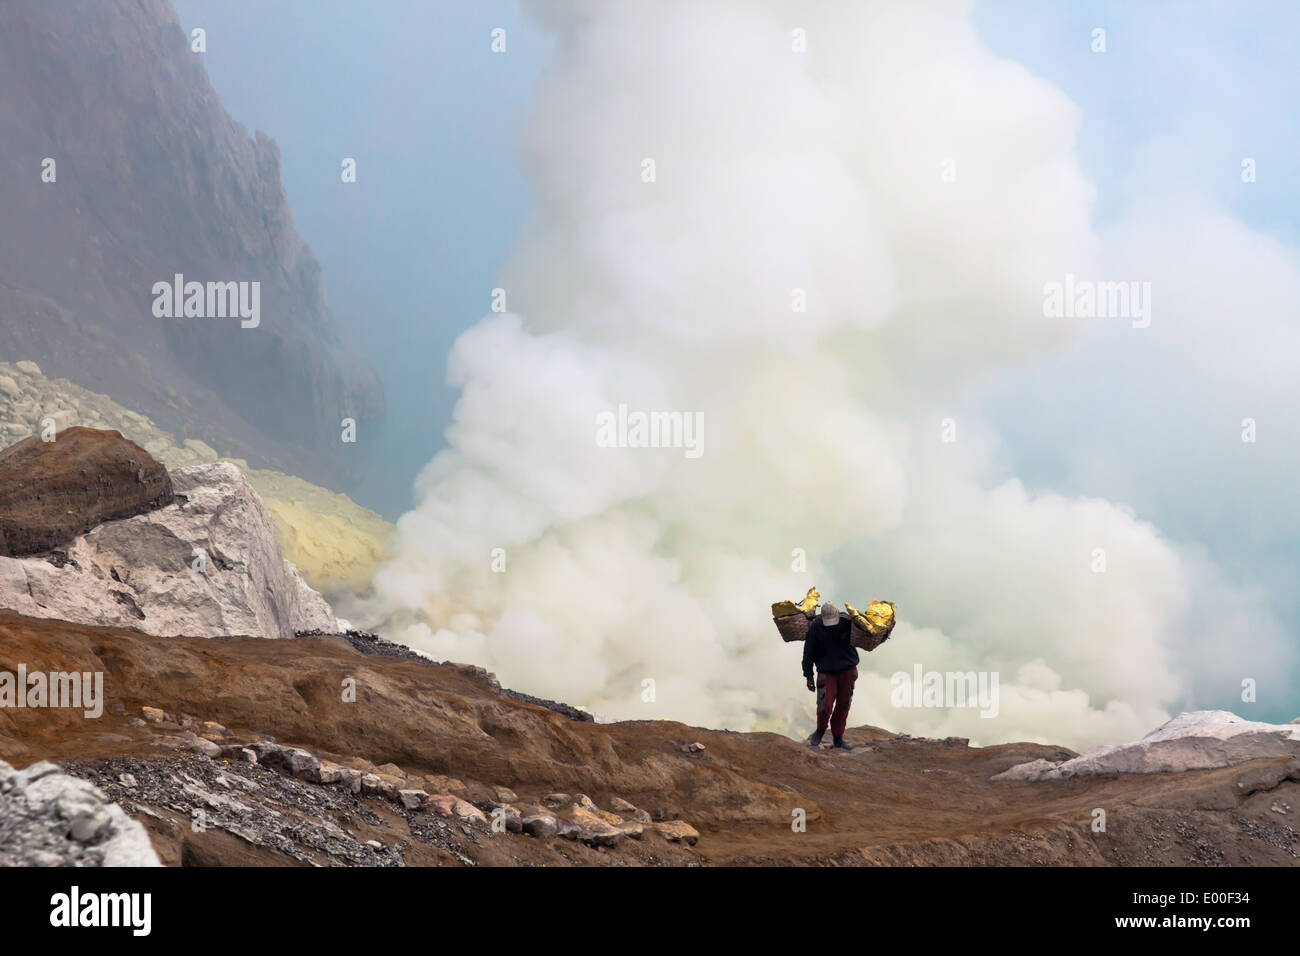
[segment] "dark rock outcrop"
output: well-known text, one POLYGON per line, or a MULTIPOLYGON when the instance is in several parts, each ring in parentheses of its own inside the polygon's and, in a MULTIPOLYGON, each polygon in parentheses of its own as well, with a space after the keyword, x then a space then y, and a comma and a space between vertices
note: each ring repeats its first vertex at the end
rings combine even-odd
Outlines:
POLYGON ((341 419, 376 420, 384 409, 380 383, 324 301, 319 264, 296 231, 281 181, 279 148, 266 134, 249 132, 226 113, 168 0, 64 0, 58 3, 0 3, 0 210, 0 337, 11 360, 34 359, 46 373, 109 395, 178 435, 202 438, 221 453, 332 485, 345 477, 357 446, 340 442, 341 419), (260 325, 243 329, 239 317, 167 318, 154 315, 155 283, 171 283, 178 273, 189 283, 259 282, 260 325))
POLYGON ((143 449, 117 432, 72 426, 47 443, 38 434, 0 451, 0 556, 18 557, 49 551, 66 544, 105 521, 128 518, 172 504, 174 496, 172 483, 167 470, 143 449))

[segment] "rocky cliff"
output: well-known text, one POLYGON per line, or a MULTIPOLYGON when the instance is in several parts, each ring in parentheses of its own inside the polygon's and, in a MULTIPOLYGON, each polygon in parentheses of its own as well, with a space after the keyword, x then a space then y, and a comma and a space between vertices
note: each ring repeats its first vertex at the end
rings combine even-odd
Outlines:
MULTIPOLYGON (((394 530, 381 516, 356 504, 347 496, 276 471, 251 468, 246 460, 233 459, 274 517, 284 557, 293 563, 312 587, 329 597, 357 595, 367 591, 376 569, 387 556, 387 544, 394 530)), ((118 432, 142 447, 143 451, 169 469, 174 469, 218 461, 219 453, 200 437, 181 438, 158 427, 150 418, 125 407, 104 394, 91 391, 65 379, 51 379, 32 361, 20 360, 14 363, 0 361, 0 442, 21 440, 41 433, 43 420, 51 420, 60 431, 75 425, 118 432)))
POLYGON ((64 0, 58 3, 0 3, 0 217, 0 338, 10 359, 32 358, 50 373, 112 396, 183 436, 201 436, 227 454, 332 484, 354 467, 356 447, 339 442, 341 419, 374 420, 383 410, 382 388, 324 301, 319 265, 296 231, 281 182, 279 149, 267 135, 251 133, 228 116, 167 0, 64 0), (177 275, 198 283, 258 283, 260 322, 245 329, 239 317, 217 317, 205 298, 205 317, 167 318, 156 315, 155 283, 172 283, 177 275))
MULTIPOLYGON (((232 462, 218 462, 175 469, 166 485, 168 504, 115 520, 105 520, 53 550, 27 558, 0 557, 0 605, 31 616, 92 624, 133 627, 154 635, 179 635, 285 637, 300 631, 336 632, 340 626, 326 602, 303 581, 296 568, 282 557, 273 518, 251 486, 232 462)), ((119 457, 134 453, 155 469, 161 466, 117 433, 78 429, 45 446, 38 437, 26 440, 44 445, 40 457, 56 473, 96 489, 119 457), (89 462, 81 450, 90 443, 100 448, 100 472, 77 465, 89 462)), ((38 499, 27 510, 15 509, 4 520, 25 530, 28 539, 46 540, 67 529, 68 516, 38 499)), ((0 485, 0 497, 15 497, 6 485, 0 485)), ((60 500, 70 498, 70 488, 63 488, 60 500)))

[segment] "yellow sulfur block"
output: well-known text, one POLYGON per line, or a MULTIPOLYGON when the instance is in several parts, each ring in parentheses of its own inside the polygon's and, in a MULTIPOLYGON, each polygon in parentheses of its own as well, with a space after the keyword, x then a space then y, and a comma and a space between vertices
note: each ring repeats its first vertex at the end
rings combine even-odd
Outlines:
POLYGON ((855 621, 871 634, 877 636, 893 629, 895 622, 896 607, 893 602, 883 601, 871 601, 864 611, 859 611, 846 602, 846 610, 855 621))
POLYGON ((772 617, 777 618, 784 617, 802 612, 806 613, 815 609, 820 600, 820 593, 816 587, 811 587, 802 601, 797 604, 788 600, 778 602, 771 605, 772 617))

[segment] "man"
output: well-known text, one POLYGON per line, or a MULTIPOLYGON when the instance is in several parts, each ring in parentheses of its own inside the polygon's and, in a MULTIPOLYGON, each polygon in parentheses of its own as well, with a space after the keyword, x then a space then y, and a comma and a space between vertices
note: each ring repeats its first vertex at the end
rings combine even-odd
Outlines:
POLYGON ((808 689, 817 693, 817 729, 808 739, 809 746, 818 749, 829 724, 835 749, 852 750, 852 745, 843 740, 859 661, 858 649, 851 643, 851 621, 842 615, 834 605, 828 602, 822 605, 820 617, 812 622, 807 631, 802 666, 808 689), (812 679, 814 665, 817 671, 817 680, 812 679))

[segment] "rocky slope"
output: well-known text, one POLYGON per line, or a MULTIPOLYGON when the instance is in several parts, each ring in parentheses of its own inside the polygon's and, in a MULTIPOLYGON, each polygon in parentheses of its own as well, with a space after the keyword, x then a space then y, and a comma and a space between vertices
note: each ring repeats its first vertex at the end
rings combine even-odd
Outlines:
POLYGON ((474 670, 381 651, 378 643, 332 636, 286 640, 175 638, 164 644, 137 631, 92 628, 0 612, 0 668, 104 671, 106 706, 98 721, 72 709, 0 709, 0 757, 19 767, 44 758, 95 784, 145 826, 163 863, 296 865, 851 864, 1177 865, 1300 863, 1300 761, 1289 757, 1262 757, 1225 767, 1181 772, 1095 775, 1037 782, 991 779, 1016 764, 1076 757, 1066 749, 1024 743, 972 749, 965 741, 917 739, 867 727, 849 729, 854 752, 813 751, 785 737, 698 729, 663 720, 594 724, 512 696, 474 670), (1104 832, 1093 829, 1098 807, 1106 812, 1104 832), (807 818, 806 832, 792 826, 798 813, 807 818))
MULTIPOLYGON (((311 587, 329 596, 361 593, 368 589, 375 569, 385 558, 393 525, 343 495, 280 472, 251 468, 245 460, 232 458, 274 517, 284 556, 299 569, 311 587)), ((34 362, 23 360, 16 363, 0 362, 0 442, 13 442, 40 434, 42 420, 50 419, 58 430, 77 425, 120 432, 170 469, 218 461, 218 451, 198 437, 179 438, 159 427, 155 422, 100 393, 90 391, 64 379, 49 379, 34 362)))
POLYGON ((281 182, 279 147, 263 133, 252 135, 227 114, 167 0, 67 0, 56 3, 0 3, 0 160, 0 336, 12 358, 32 358, 52 374, 109 394, 180 434, 200 435, 231 454, 329 484, 354 468, 357 446, 340 443, 340 419, 374 420, 383 412, 380 384, 324 301, 319 265, 296 231, 281 182), (187 282, 260 282, 260 325, 243 329, 238 318, 162 318, 155 316, 153 287, 181 273, 187 282))

